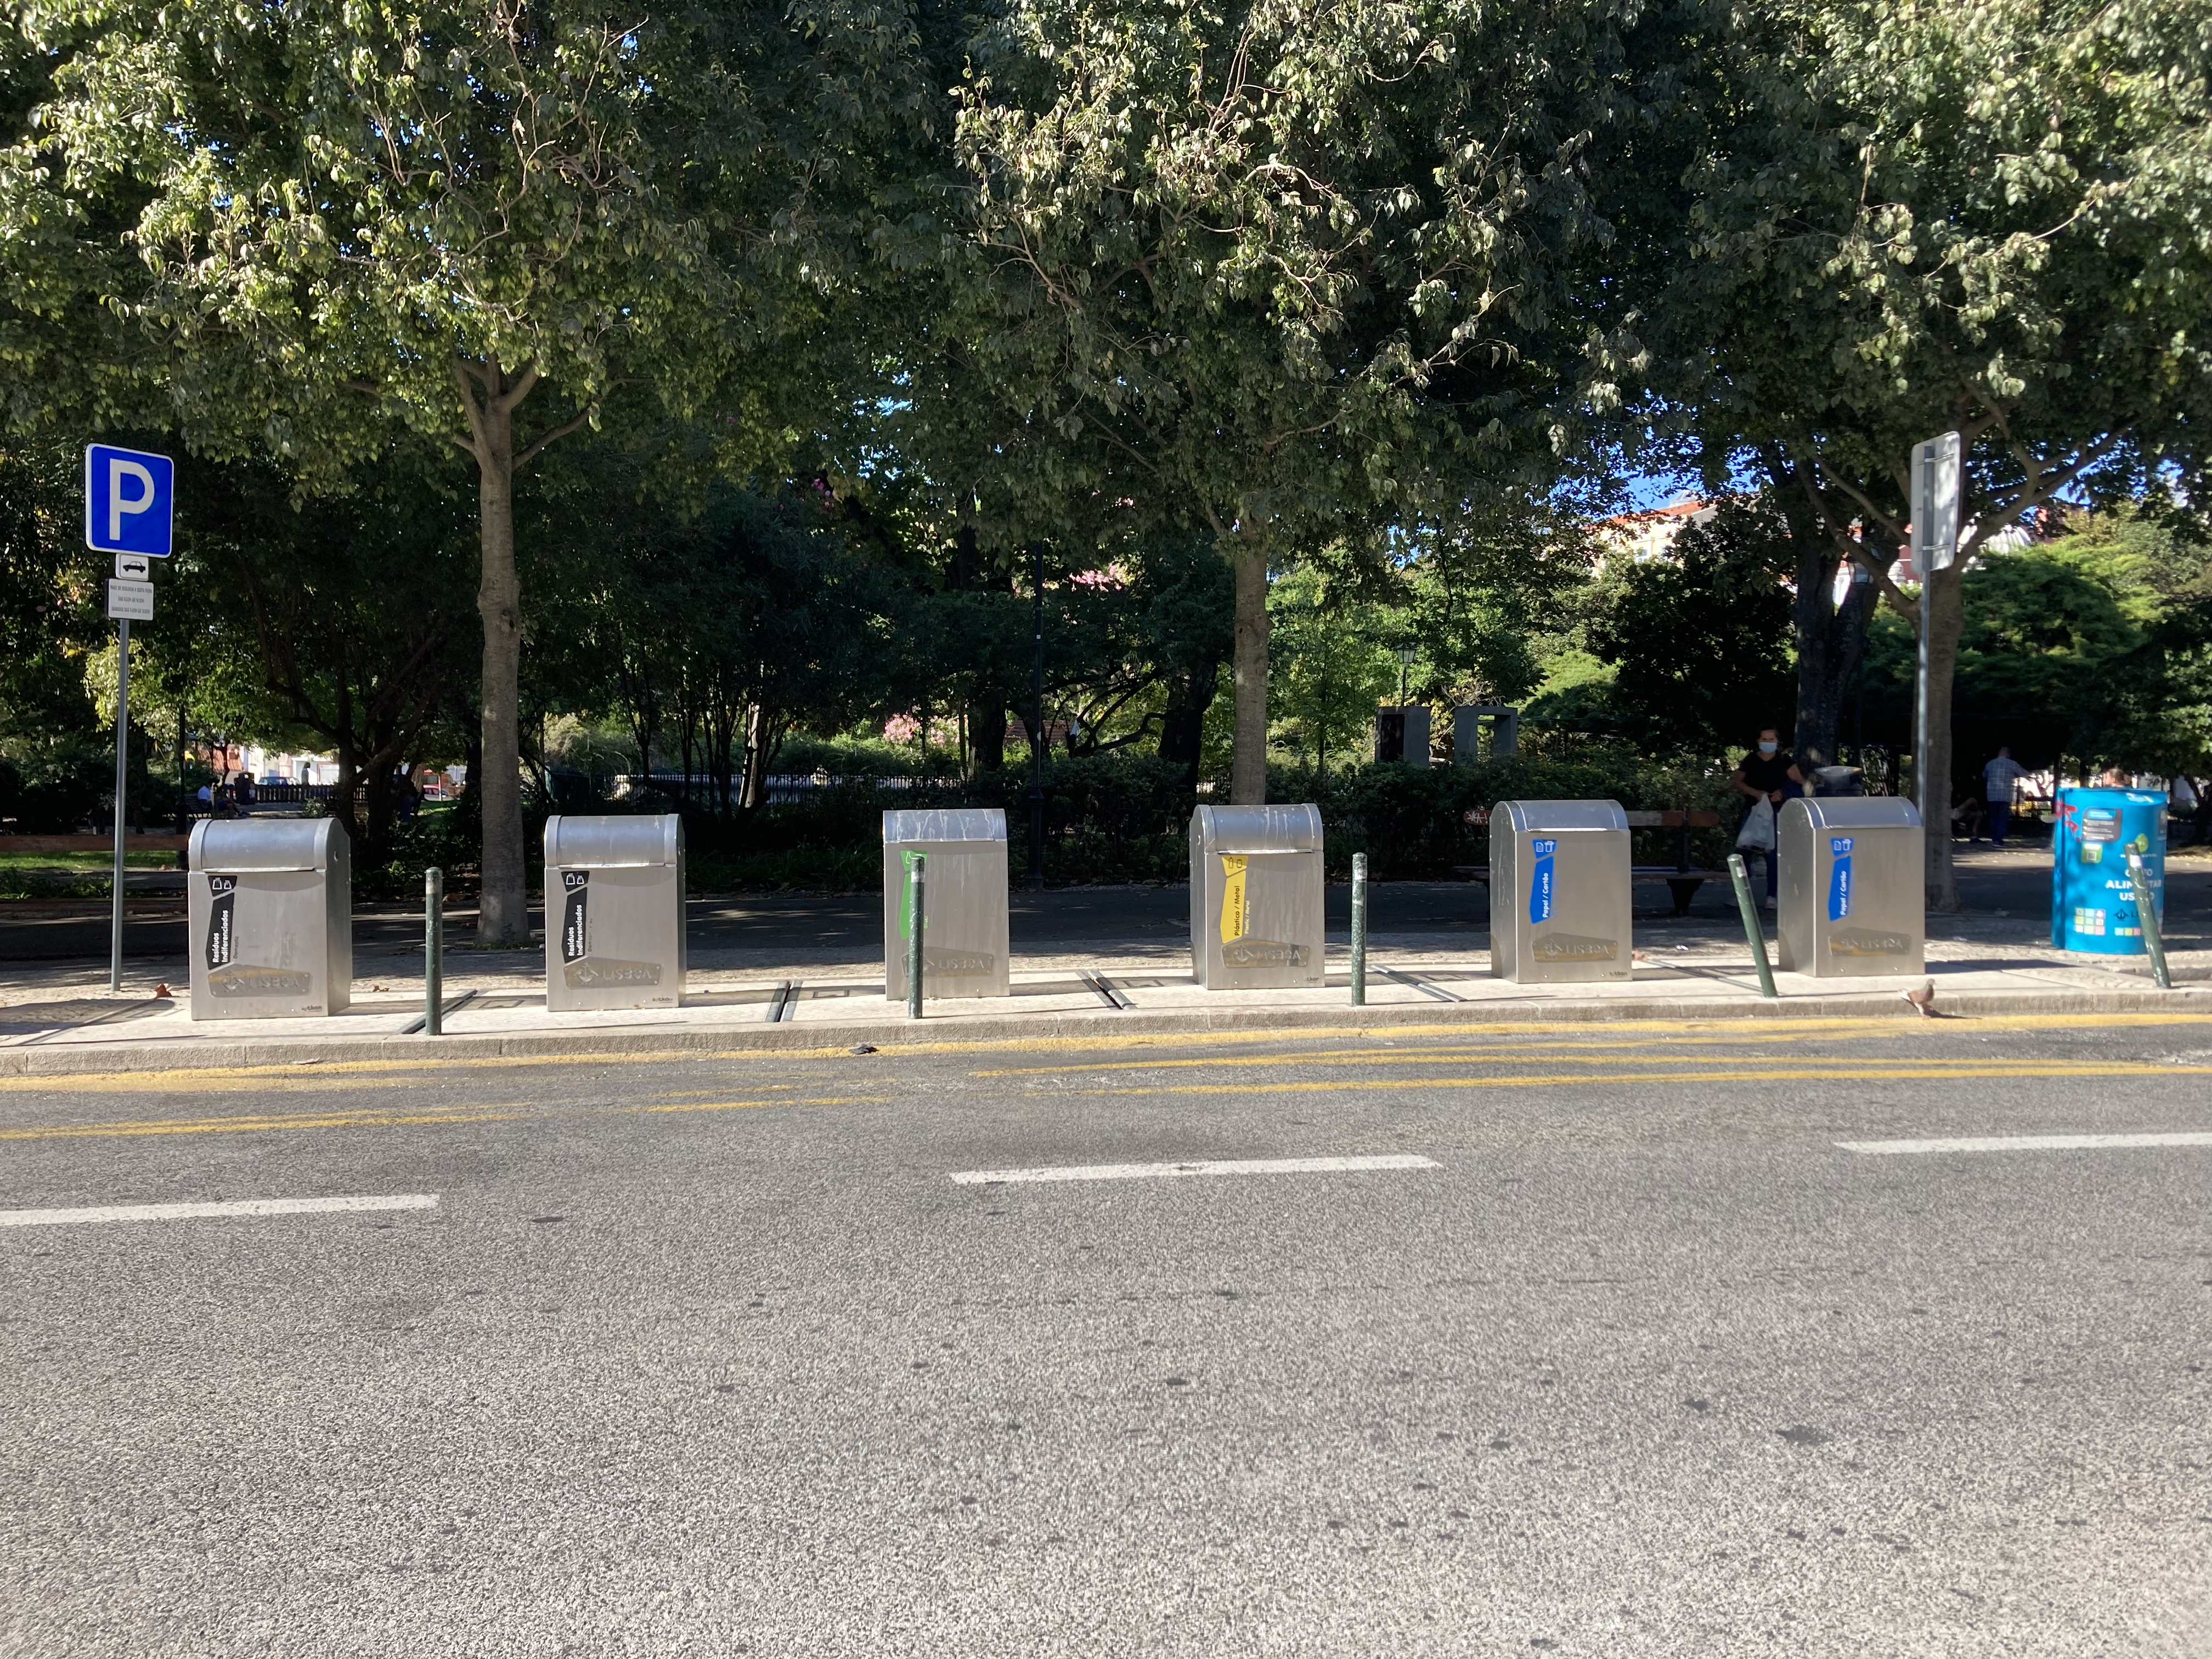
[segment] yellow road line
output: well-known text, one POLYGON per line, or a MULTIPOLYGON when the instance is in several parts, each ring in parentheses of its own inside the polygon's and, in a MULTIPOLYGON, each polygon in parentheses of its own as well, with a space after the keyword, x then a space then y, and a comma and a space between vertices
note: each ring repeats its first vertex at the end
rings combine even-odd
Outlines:
POLYGON ((547 1116, 599 1116, 717 1111, 785 1106, 833 1106, 884 1103, 888 1096, 839 1096, 799 1099, 785 1098, 580 1109, 548 1108, 534 1103, 432 1111, 380 1112, 334 1110, 317 1113, 193 1119, 149 1119, 0 1129, 0 1141, 191 1134, 267 1133, 307 1129, 398 1127, 503 1121, 547 1116))
MULTIPOLYGON (((2028 1063, 1990 1065, 1971 1071, 1941 1066, 1871 1064, 1848 1067, 1795 1066, 1701 1072, 1596 1073, 1420 1079, 1420 1087, 1483 1089, 1633 1082, 1745 1082, 1941 1079, 2180 1075, 2212 1073, 2212 1066, 2158 1066, 2115 1062, 2106 1065, 2039 1066, 2028 1063)), ((1404 1086, 1403 1078, 1250 1084, 1224 1083, 1070 1090, 1069 1094, 1170 1094, 1185 1095, 1304 1093, 1404 1086)))
MULTIPOLYGON (((396 1106, 386 1107, 326 1106, 301 1111, 239 1114, 201 1117, 183 1116, 133 1120, 109 1120, 81 1126, 51 1126, 88 1132, 153 1123, 180 1123, 209 1129, 283 1127, 301 1123, 321 1123, 337 1117, 366 1122, 390 1121, 425 1121, 423 1106, 396 1106)), ((478 1105, 451 1105, 435 1109, 441 1121, 516 1110, 516 1103, 487 1102, 478 1105)), ((49 1126, 0 1129, 0 1140, 39 1138, 49 1126)), ((527 1103, 520 1109, 534 1109, 527 1103)))
MULTIPOLYGON (((2133 1012, 2080 1015, 2037 1014, 1976 1017, 1958 1024, 1923 1025, 1917 1017, 1793 1017, 1592 1021, 1570 1027, 1540 1020, 1364 1026, 1234 1028, 1185 1031, 915 1042, 892 1042, 864 1059, 871 1066, 912 1056, 1125 1052, 1133 1049, 1343 1041, 1348 1036, 1387 1041, 1427 1037, 1531 1036, 1559 1041, 1563 1029, 1615 1035, 1626 1028, 1653 1038, 1692 1033, 1717 1042, 1774 1040, 1784 1036, 1849 1031, 1868 1036, 1905 1029, 1939 1035, 1962 1032, 2193 1026, 2212 1024, 2212 1013, 2133 1012)), ((161 1070, 0 1076, 0 1093, 141 1091, 204 1087, 210 1078, 229 1086, 314 1088, 319 1079, 344 1077, 355 1086, 371 1078, 404 1073, 398 1082, 449 1077, 460 1071, 589 1065, 605 1066, 743 1062, 765 1070, 795 1062, 854 1060, 845 1045, 800 1049, 660 1049, 618 1054, 580 1050, 530 1055, 465 1056, 332 1061, 302 1068, 283 1061, 265 1066, 228 1064, 161 1070)))
POLYGON ((0 1132, 0 1139, 13 1140, 253 1133, 338 1127, 374 1127, 502 1121, 533 1115, 532 1110, 465 1111, 398 1115, 334 1114, 322 1117, 283 1119, 258 1123, 232 1120, 173 1121, 147 1120, 136 1121, 14 1129, 0 1132))
MULTIPOLYGON (((1651 1049, 1677 1046, 1698 1049, 1805 1042, 1802 1032, 1755 1036, 1676 1036, 1644 1041, 1632 1039, 1544 1042, 1483 1047, 1454 1045, 1393 1053, 1369 1048, 1069 1063, 1060 1066, 978 1068, 969 1074, 980 1078, 1048 1076, 1130 1071, 1164 1071, 1200 1067, 1324 1065, 1444 1066, 1475 1060, 1500 1064, 1529 1063, 1563 1054, 1585 1055, 1591 1063, 1703 1063, 1711 1058, 1707 1052, 1684 1054, 1677 1062, 1651 1049)), ((1920 1063, 1978 1069, 1991 1063, 1984 1055, 1930 1055, 1920 1063)), ((1904 1029, 1934 1039, 1950 1034, 1917 1020, 1904 1029)), ((2052 1060, 2050 1064, 2075 1064, 2101 1073, 2107 1062, 2052 1060)), ((2159 1065, 2160 1073, 2185 1068, 2159 1065)))
MULTIPOLYGON (((1803 1042, 1802 1034, 1759 1039, 1681 1036, 1646 1042, 1558 1042, 1484 1047, 1452 1046, 1414 1051, 1382 1052, 1370 1048, 1113 1061, 1076 1062, 1050 1066, 978 1068, 969 1074, 980 1078, 1018 1077, 1130 1071, 1161 1071, 1203 1067, 1321 1065, 1447 1065, 1474 1060, 1510 1064, 1564 1054, 1588 1054, 1594 1064, 1610 1060, 1659 1062, 1667 1057, 1648 1051, 1676 1044, 1701 1050, 1682 1055, 1680 1064, 1700 1063, 1711 1058, 1705 1049, 1737 1044, 1803 1042)), ((1969 1055, 1952 1059, 1938 1056, 1931 1060, 1961 1065, 1982 1063, 1969 1055)))
POLYGON ((793 1098, 664 1104, 624 1109, 634 1112, 655 1114, 722 1111, 777 1106, 836 1106, 870 1103, 884 1103, 892 1097, 885 1096, 850 1096, 810 1098, 793 1098))

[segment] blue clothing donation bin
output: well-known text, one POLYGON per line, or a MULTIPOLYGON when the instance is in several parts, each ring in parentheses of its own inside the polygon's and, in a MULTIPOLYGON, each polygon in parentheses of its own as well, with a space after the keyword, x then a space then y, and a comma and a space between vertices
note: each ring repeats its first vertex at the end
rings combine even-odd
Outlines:
POLYGON ((2146 878, 2162 921, 2166 799, 2161 793, 2111 787, 2083 787, 2059 791, 2053 848, 2052 943, 2057 948, 2082 952, 2138 955, 2147 952, 2142 925, 2127 861, 2130 850, 2141 854, 2146 878))

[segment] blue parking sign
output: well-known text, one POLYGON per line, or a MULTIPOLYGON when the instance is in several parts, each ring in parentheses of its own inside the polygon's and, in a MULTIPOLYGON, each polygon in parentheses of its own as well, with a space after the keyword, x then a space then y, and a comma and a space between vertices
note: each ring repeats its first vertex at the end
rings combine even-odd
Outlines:
POLYGON ((95 551, 137 554, 166 558, 172 552, 173 461, 162 455, 94 444, 86 449, 86 542, 95 551))

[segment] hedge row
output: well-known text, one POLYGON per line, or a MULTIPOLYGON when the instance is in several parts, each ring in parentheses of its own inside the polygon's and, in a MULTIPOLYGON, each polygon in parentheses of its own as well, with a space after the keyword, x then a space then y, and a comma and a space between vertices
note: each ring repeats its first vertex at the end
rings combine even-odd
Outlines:
MULTIPOLYGON (((1614 799, 1629 809, 1719 808, 1723 827, 1692 835, 1692 860, 1711 868, 1733 837, 1740 802, 1725 779, 1691 768, 1602 755, 1569 761, 1534 757, 1487 764, 1418 769, 1398 763, 1369 765, 1317 777, 1305 769, 1279 769, 1270 779, 1271 800, 1318 804, 1323 817, 1327 868, 1332 878, 1348 876, 1352 854, 1365 852, 1375 880, 1448 879, 1455 867, 1487 861, 1487 830, 1466 823, 1467 812, 1510 799, 1614 799)), ((1029 773, 1014 771, 902 789, 871 779, 829 786, 805 801, 767 805, 748 815, 685 814, 690 883, 697 891, 869 891, 879 889, 881 813, 893 808, 998 806, 1008 815, 1010 861, 1017 877, 1027 866, 1029 773)), ((1043 772, 1044 869, 1049 884, 1176 882, 1187 878, 1188 822, 1201 797, 1178 769, 1143 757, 1104 756, 1057 760, 1043 772)), ((466 807, 425 811, 403 832, 392 860, 356 872, 356 884, 371 895, 400 901, 419 895, 423 866, 441 864, 455 892, 469 888, 477 831, 466 807)), ((1678 854, 1678 831, 1635 831, 1638 862, 1672 862, 1678 854)), ((532 812, 526 836, 534 864, 546 808, 532 812)), ((641 810, 607 802, 594 811, 641 810)))
MULTIPOLYGON (((1322 776, 1285 768, 1271 777, 1270 799, 1315 802, 1322 811, 1328 872, 1348 876, 1353 854, 1366 853, 1374 880, 1439 879, 1488 858, 1487 831, 1466 823, 1468 811, 1510 799, 1613 799, 1632 809, 1719 808, 1724 829, 1692 833, 1692 858, 1705 863, 1723 856, 1736 819, 1727 778, 1622 757, 1566 761, 1529 758, 1476 766, 1419 769, 1395 763, 1367 766, 1322 776)), ((686 824, 695 884, 707 891, 769 887, 872 890, 878 884, 881 815, 885 809, 963 805, 1001 807, 1007 814, 1012 864, 1018 872, 1027 864, 1029 775, 1012 771, 953 785, 901 790, 861 781, 826 788, 817 798, 728 819, 702 816, 686 824)), ((1042 776, 1045 878, 1053 884, 1183 880, 1188 873, 1188 824, 1200 797, 1175 768, 1139 757, 1105 757, 1060 760, 1042 776)), ((1678 852, 1678 831, 1637 831, 1635 855, 1640 862, 1673 861, 1678 852)))

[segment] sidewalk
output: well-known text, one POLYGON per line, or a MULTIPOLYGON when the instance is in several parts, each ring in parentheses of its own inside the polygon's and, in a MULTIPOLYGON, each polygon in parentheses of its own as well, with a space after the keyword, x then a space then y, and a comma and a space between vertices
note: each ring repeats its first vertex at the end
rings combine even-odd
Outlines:
MULTIPOLYGON (((682 1008, 552 1015, 544 1008, 542 952, 454 951, 447 960, 445 1036, 423 1037, 420 949, 360 953, 352 1007, 329 1019, 191 1022, 182 998, 153 999, 149 983, 109 998, 103 973, 82 966, 0 975, 0 1075, 380 1061, 425 1063, 534 1054, 608 1054, 843 1049, 859 1045, 1094 1040, 1177 1032, 1576 1023, 1612 1020, 1913 1017, 1900 995, 1924 976, 1821 981, 1778 972, 1778 1000, 1763 1000, 1741 936, 1698 928, 1638 951, 1630 983, 1522 987, 1490 977, 1486 939, 1397 933, 1370 938, 1366 1007, 1350 1006, 1348 941, 1332 935, 1326 989, 1210 994, 1194 984, 1188 953, 1151 938, 1017 951, 1010 998, 932 1001, 918 1024, 884 997, 881 961, 846 948, 726 950, 696 952, 682 1008)), ((2141 959, 2068 957, 2033 940, 2033 923, 1946 921, 1953 937, 1929 940, 1928 971, 1939 1014, 1974 1017, 2106 1013, 2212 1015, 2212 950, 2174 952, 2175 991, 2158 991, 2141 959)))

